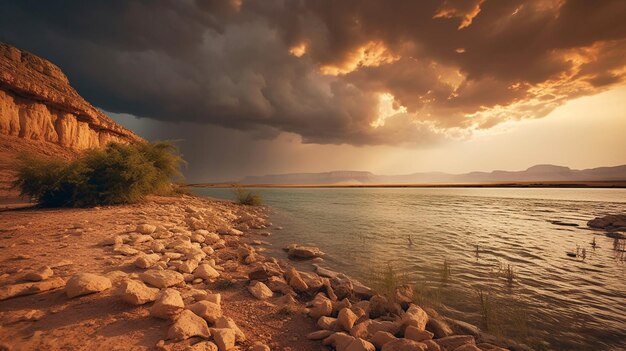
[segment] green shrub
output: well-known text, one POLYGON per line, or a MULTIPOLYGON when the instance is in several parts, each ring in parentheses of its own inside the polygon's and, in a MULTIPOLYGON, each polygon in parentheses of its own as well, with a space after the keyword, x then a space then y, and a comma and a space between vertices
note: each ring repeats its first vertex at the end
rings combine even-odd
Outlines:
POLYGON ((78 159, 72 161, 40 159, 29 155, 20 156, 15 186, 20 188, 22 195, 27 195, 39 202, 42 206, 55 207, 79 207, 120 204, 137 202, 149 194, 170 194, 173 190, 171 182, 172 177, 180 176, 179 166, 183 161, 176 146, 169 142, 128 144, 110 143, 106 148, 87 151, 85 155, 78 159))
POLYGON ((253 206, 259 206, 263 204, 262 197, 257 193, 249 191, 242 187, 234 187, 234 192, 236 200, 239 204, 253 206))

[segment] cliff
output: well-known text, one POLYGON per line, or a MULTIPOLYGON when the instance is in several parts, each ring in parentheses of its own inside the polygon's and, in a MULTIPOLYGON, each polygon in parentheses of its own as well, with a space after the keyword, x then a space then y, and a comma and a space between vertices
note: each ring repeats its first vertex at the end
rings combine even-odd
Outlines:
POLYGON ((117 124, 112 120, 86 101, 73 89, 64 73, 55 64, 30 53, 0 42, 0 184, 0 198, 6 194, 12 175, 13 161, 18 153, 25 151, 38 154, 70 158, 75 156, 83 150, 102 147, 111 142, 134 142, 142 139, 130 131, 117 124))

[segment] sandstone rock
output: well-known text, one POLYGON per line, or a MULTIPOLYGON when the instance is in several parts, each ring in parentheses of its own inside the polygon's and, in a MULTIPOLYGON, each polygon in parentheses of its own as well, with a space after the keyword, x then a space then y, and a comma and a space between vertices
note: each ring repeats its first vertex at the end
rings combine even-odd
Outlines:
POLYGON ((350 335, 361 338, 369 340, 376 332, 381 331, 385 331, 395 335, 398 331, 398 326, 396 323, 389 321, 384 321, 372 320, 370 319, 355 325, 350 331, 350 335))
POLYGON ((215 323, 215 327, 218 328, 225 328, 233 330, 235 332, 236 338, 237 340, 242 342, 246 340, 246 336, 231 318, 222 316, 222 317, 218 318, 216 322, 215 323))
POLYGON ((464 345, 454 349, 454 351, 483 351, 475 345, 470 344, 466 344, 464 345))
POLYGON ((121 245, 123 246, 115 247, 113 251, 117 253, 121 254, 125 256, 133 256, 139 253, 139 251, 127 245, 121 245))
POLYGON ((370 318, 377 318, 381 316, 386 315, 388 312, 389 303, 386 297, 379 295, 374 295, 370 300, 370 318))
POLYGON ((255 342, 255 343, 250 349, 250 351, 271 351, 270 347, 260 342, 255 342))
POLYGON ((195 344, 187 348, 186 351, 218 351, 218 347, 213 342, 207 341, 202 341, 200 342, 195 344))
POLYGON ((358 338, 356 338, 349 344, 345 351, 376 351, 376 350, 375 346, 371 343, 365 340, 358 338))
POLYGON ((344 330, 348 332, 351 330, 355 323, 358 318, 358 317, 353 311, 348 308, 344 308, 339 311, 337 319, 338 325, 344 330))
POLYGON ((241 235, 245 234, 241 231, 233 228, 220 228, 219 230, 218 228, 218 233, 222 235, 243 236, 241 235))
POLYGON ((168 331, 168 339, 176 341, 185 340, 193 336, 198 336, 208 338, 211 334, 205 320, 188 310, 183 310, 178 316, 173 324, 168 331))
POLYGON ((247 287, 249 288, 248 289, 252 295, 256 298, 260 300, 263 300, 269 298, 273 296, 273 293, 264 283, 260 282, 256 282, 247 287))
POLYGON ((322 295, 318 294, 312 302, 312 306, 309 311, 309 315, 314 319, 318 319, 323 316, 329 316, 332 312, 333 308, 332 303, 329 299, 322 295))
POLYGON ((402 317, 402 327, 404 328, 410 325, 417 327, 420 330, 425 330, 426 325, 428 322, 429 318, 426 312, 417 305, 411 304, 406 312, 402 317))
POLYGON ((169 270, 157 270, 153 269, 144 272, 139 275, 140 279, 146 283, 159 288, 167 288, 184 282, 184 276, 177 272, 169 270))
POLYGON ((305 292, 309 288, 305 281, 302 278, 298 271, 296 270, 292 267, 287 271, 285 275, 288 279, 289 283, 288 283, 290 287, 292 287, 296 292, 300 293, 305 292))
POLYGON ((139 268, 143 268, 144 269, 149 268, 156 264, 159 260, 160 259, 160 255, 156 254, 149 254, 145 255, 142 255, 136 258, 134 262, 135 266, 139 268))
MULTIPOLYGON (((434 340, 425 340, 420 342, 427 346, 427 349, 425 350, 430 351, 447 351, 442 349, 434 340)), ((495 350, 493 351, 497 351, 499 350, 495 350)))
POLYGON ((337 323, 337 319, 331 317, 323 316, 318 319, 317 324, 320 329, 326 330, 339 331, 339 327, 337 323))
POLYGON ((169 319, 173 317, 179 313, 184 309, 184 303, 180 293, 176 290, 168 288, 162 291, 161 294, 153 305, 150 309, 150 315, 159 318, 165 319, 169 319))
POLYGON ((182 273, 187 273, 189 274, 193 272, 197 268, 199 264, 199 260, 193 259, 188 259, 188 260, 184 262, 178 266, 178 270, 182 273))
POLYGON ((274 276, 282 276, 283 274, 281 269, 279 265, 272 263, 267 262, 263 263, 256 263, 248 273, 248 278, 251 280, 266 281, 269 277, 274 276))
POLYGON ((306 335, 307 339, 314 340, 321 340, 326 338, 334 333, 333 331, 329 330, 320 330, 312 332, 306 335))
POLYGON ((119 293, 122 300, 130 304, 135 305, 141 305, 146 303, 151 302, 156 300, 159 294, 159 289, 155 288, 151 288, 147 286, 142 282, 137 280, 125 280, 120 284, 119 293))
POLYGON ((452 335, 453 331, 448 324, 444 321, 438 318, 430 317, 426 326, 426 329, 434 333, 435 338, 441 338, 452 335))
POLYGON ((455 335, 433 340, 442 348, 448 350, 455 350, 460 347, 467 344, 471 345, 475 345, 475 340, 473 336, 469 335, 455 335))
POLYGON ((208 264, 202 264, 198 266, 193 273, 195 277, 200 278, 205 280, 209 280, 217 278, 220 276, 220 273, 216 271, 213 267, 208 264))
POLYGON ((413 288, 409 285, 404 285, 396 287, 393 300, 401 305, 403 309, 407 309, 412 302, 414 298, 414 293, 413 288))
POLYGON ((378 331, 371 337, 370 341, 375 345, 377 349, 381 349, 385 344, 396 339, 397 339, 394 335, 388 332, 382 331, 378 331))
POLYGON ((195 296, 194 294, 194 298, 198 301, 205 300, 213 303, 219 306, 221 305, 221 294, 217 293, 213 294, 209 294, 207 293, 200 296, 195 296))
POLYGON ((53 270, 49 267, 47 265, 36 270, 34 270, 26 274, 24 277, 25 280, 35 282, 45 280, 49 278, 54 274, 53 270))
POLYGON ((601 217, 596 217, 595 219, 591 220, 587 223, 589 227, 599 229, 609 229, 626 228, 626 214, 618 214, 614 215, 608 215, 601 217))
POLYGON ((135 230, 135 231, 142 234, 151 234, 155 232, 156 228, 156 226, 155 225, 147 224, 140 224, 139 226, 138 224, 135 230))
POLYGON ((405 329, 404 333, 404 337, 408 339, 420 342, 426 340, 432 339, 434 334, 430 332, 425 330, 421 330, 418 328, 414 326, 410 325, 405 329))
POLYGON ((213 324, 217 321, 218 318, 222 316, 222 313, 220 305, 214 303, 209 301, 200 301, 196 303, 189 306, 189 311, 190 310, 207 321, 208 323, 213 324))
POLYGON ((0 287, 0 301, 14 297, 35 294, 46 291, 62 287, 65 285, 65 281, 61 278, 57 278, 59 277, 37 282, 33 282, 9 285, 4 286, 0 287))
POLYGON ((71 277, 67 282, 65 288, 65 292, 68 297, 71 298, 89 294, 103 291, 107 289, 111 288, 112 284, 110 278, 89 273, 80 273, 71 277))
POLYGON ((213 334, 213 338, 217 346, 219 351, 227 351, 232 349, 235 345, 236 337, 235 333, 232 329, 224 328, 212 328, 213 334))
POLYGON ((301 246, 296 244, 292 244, 285 249, 288 253, 288 257, 292 259, 311 259, 325 255, 320 249, 316 247, 306 246, 301 246))
POLYGON ((425 344, 411 340, 405 339, 397 339, 387 343, 382 347, 381 351, 426 351, 427 347, 425 344))
POLYGON ((331 335, 323 340, 323 345, 328 346, 333 346, 336 351, 345 351, 350 344, 356 339, 354 337, 342 332, 338 332, 331 335))

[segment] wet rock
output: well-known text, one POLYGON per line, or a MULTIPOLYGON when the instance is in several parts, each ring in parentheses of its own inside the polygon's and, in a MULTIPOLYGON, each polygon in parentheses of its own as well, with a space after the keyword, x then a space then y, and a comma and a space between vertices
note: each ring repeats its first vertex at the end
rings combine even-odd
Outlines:
MULTIPOLYGON (((382 347, 381 351, 426 351, 427 347, 425 344, 411 340, 405 339, 397 339, 387 343, 382 347)), ((453 350, 455 349, 450 349, 453 350)))
POLYGON ((420 342, 426 340, 432 339, 434 334, 430 332, 425 330, 421 330, 414 326, 409 326, 405 329, 404 336, 405 338, 416 341, 420 342))
POLYGON ((218 351, 227 351, 232 349, 235 345, 236 337, 235 333, 232 329, 226 328, 212 328, 213 337, 214 341, 218 347, 218 351))
POLYGON ((170 319, 175 316, 183 310, 185 305, 182 298, 180 294, 177 290, 167 288, 169 289, 164 290, 150 309, 150 315, 159 318, 166 319, 170 319))
POLYGON ((159 261, 161 255, 157 254, 153 253, 154 254, 147 254, 141 255, 135 259, 134 264, 136 267, 144 269, 149 268, 153 266, 159 261))
POLYGON ((168 331, 168 339, 176 341, 185 340, 193 336, 199 336, 207 339, 211 334, 205 320, 188 310, 183 310, 178 316, 173 324, 168 331))
POLYGON ((358 338, 356 338, 349 344, 345 351, 376 351, 376 350, 375 346, 371 343, 365 340, 358 338))
POLYGON ((475 340, 473 336, 469 335, 455 335, 433 340, 442 348, 448 350, 455 350, 460 347, 464 345, 475 345, 475 340))
POLYGON ((208 264, 202 264, 198 266, 193 273, 196 278, 200 278, 205 280, 209 280, 218 278, 221 274, 210 265, 208 264))
POLYGON ((283 250, 287 251, 288 257, 292 259, 311 259, 325 255, 319 248, 310 246, 302 246, 295 244, 291 244, 283 250))
POLYGON ((120 285, 119 290, 119 294, 122 300, 130 304, 135 305, 141 305, 146 303, 151 302, 156 300, 159 294, 159 289, 146 286, 143 282, 136 280, 124 280, 120 285))
POLYGON ((152 269, 139 274, 140 279, 146 283, 159 288, 167 288, 184 282, 184 277, 181 273, 170 270, 160 270, 152 269))
POLYGON ((618 214, 614 215, 608 215, 601 217, 597 217, 594 219, 589 221, 587 224, 589 227, 599 229, 605 229, 609 230, 622 228, 626 231, 626 214, 618 214))
POLYGON ((3 300, 15 297, 20 296, 35 294, 54 289, 62 287, 65 285, 65 281, 60 278, 53 278, 38 282, 33 282, 8 285, 0 287, 0 300, 3 300))
POLYGON ((253 296, 258 299, 261 300, 267 299, 272 297, 273 293, 264 283, 260 282, 255 282, 248 286, 248 289, 253 296))
POLYGON ((156 226, 155 225, 147 224, 139 224, 135 229, 135 231, 142 234, 151 234, 155 232, 156 228, 156 226))
POLYGON ((371 337, 370 341, 375 345, 377 349, 381 349, 385 344, 396 339, 397 339, 394 335, 388 332, 382 331, 378 331, 371 337))
POLYGON ((339 311, 337 319, 337 324, 338 322, 339 327, 348 332, 351 330, 358 318, 358 317, 353 311, 348 308, 344 308, 339 311))
POLYGON ((27 273, 24 277, 25 280, 29 281, 36 282, 48 279, 49 278, 54 274, 53 270, 49 267, 45 266, 27 273))
POLYGON ((112 284, 110 279, 106 277, 89 273, 80 273, 71 277, 66 283, 65 290, 67 297, 71 298, 94 293, 103 291, 111 288, 112 284))
POLYGON ((220 305, 214 303, 209 301, 203 300, 189 306, 189 310, 190 310, 207 321, 208 323, 213 324, 217 321, 218 318, 222 316, 222 313, 220 305))

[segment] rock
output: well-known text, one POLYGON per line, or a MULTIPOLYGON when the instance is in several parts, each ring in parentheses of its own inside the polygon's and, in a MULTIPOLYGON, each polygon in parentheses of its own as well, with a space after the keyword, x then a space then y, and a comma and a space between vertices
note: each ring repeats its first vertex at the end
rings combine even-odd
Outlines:
POLYGON ((103 291, 111 288, 112 284, 110 279, 106 277, 89 273, 80 273, 71 277, 66 283, 65 290, 67 297, 71 298, 89 294, 103 291))
POLYGON ((199 260, 193 259, 188 259, 188 260, 184 262, 178 266, 178 270, 182 273, 187 273, 189 274, 193 272, 197 268, 199 264, 199 260))
POLYGON ((389 342, 397 339, 394 335, 388 332, 382 331, 378 331, 371 337, 370 341, 375 345, 377 349, 381 349, 385 344, 389 342))
POLYGON ((307 339, 312 340, 321 340, 326 338, 334 333, 333 331, 329 330, 320 330, 312 332, 306 335, 307 339))
POLYGON ((207 339, 211 334, 205 320, 188 310, 183 310, 178 316, 173 324, 168 331, 168 339, 176 341, 185 340, 193 336, 199 336, 207 339))
POLYGON ((159 270, 153 269, 144 272, 139 275, 140 279, 146 283, 159 288, 167 288, 184 282, 184 276, 177 272, 169 270, 159 270))
POLYGON ((413 288, 409 285, 404 285, 396 287, 393 300, 401 305, 404 310, 408 309, 409 305, 413 302, 414 298, 414 293, 413 288))
POLYGON ((273 293, 264 283, 260 282, 256 282, 247 287, 249 288, 248 289, 252 295, 256 298, 260 300, 264 300, 265 299, 273 297, 273 293))
POLYGON ((234 330, 227 328, 212 328, 214 342, 215 342, 217 346, 219 351, 227 351, 232 349, 235 345, 236 336, 234 330))
POLYGON ((141 224, 136 227, 135 231, 142 234, 151 234, 155 232, 156 228, 156 226, 155 225, 147 224, 141 224))
POLYGON ((125 256, 133 256, 139 253, 139 251, 127 245, 121 245, 123 246, 115 247, 113 251, 117 253, 121 254, 125 256))
POLYGON ((291 267, 286 273, 285 275, 288 279, 288 283, 290 287, 294 289, 296 292, 301 293, 307 291, 309 287, 306 283, 302 278, 298 271, 291 267))
POLYGON ((329 299, 322 295, 318 294, 312 302, 312 306, 309 311, 309 314, 312 318, 317 319, 322 316, 327 316, 331 315, 333 310, 332 303, 329 299))
POLYGON ((53 270, 49 267, 48 266, 44 266, 39 269, 31 271, 24 276, 24 279, 28 281, 36 282, 48 279, 49 278, 54 274, 53 270))
POLYGON ((607 215, 603 217, 597 217, 594 219, 589 221, 587 224, 589 227, 599 229, 605 229, 609 230, 614 229, 626 228, 626 214, 618 214, 614 215, 607 215))
POLYGON ((187 348, 186 351, 218 351, 218 347, 213 342, 207 341, 202 341, 200 342, 195 344, 187 348))
POLYGON ((59 277, 37 282, 33 282, 8 285, 0 287, 0 301, 3 300, 15 297, 20 296, 35 294, 54 289, 62 287, 65 285, 65 281, 61 278, 57 278, 59 277))
POLYGON ((216 271, 213 267, 208 264, 202 264, 198 266, 193 273, 196 278, 200 278, 205 280, 209 280, 218 278, 220 275, 220 273, 216 271))
POLYGON ((310 246, 303 246, 292 244, 286 248, 287 253, 289 258, 294 259, 311 259, 325 255, 319 248, 310 246))
MULTIPOLYGON (((427 351, 445 351, 447 350, 442 350, 441 348, 435 341, 431 340, 425 340, 420 343, 422 343, 427 346, 427 351)), ((495 350, 493 351, 497 351, 499 350, 495 350)), ((509 350, 504 350, 507 351, 509 350)))
POLYGON ((355 325, 350 331, 350 335, 352 336, 369 340, 376 332, 381 331, 385 331, 395 335, 398 331, 399 327, 396 323, 389 321, 380 321, 370 319, 355 325))
POLYGON ((219 230, 218 228, 218 233, 222 235, 243 236, 241 235, 245 234, 241 231, 233 228, 220 228, 219 230))
POLYGON ((323 340, 323 345, 328 346, 333 346, 336 351, 345 351, 350 344, 356 339, 354 337, 342 332, 338 332, 331 335, 323 340))
POLYGON ((253 351, 271 351, 270 347, 260 342, 255 342, 255 344, 248 350, 253 351))
POLYGON ((353 311, 348 308, 344 308, 339 311, 337 319, 337 324, 338 322, 339 327, 348 332, 351 330, 355 323, 358 318, 358 317, 353 311))
POLYGON ((404 328, 410 325, 417 327, 420 330, 425 330, 426 325, 428 322, 429 318, 427 314, 423 309, 416 305, 411 304, 406 312, 402 317, 402 327, 404 328))
POLYGON ((349 344, 345 351, 376 351, 376 350, 375 346, 371 343, 362 339, 358 338, 356 338, 349 344))
POLYGON ((145 269, 154 266, 160 259, 160 255, 156 254, 149 254, 145 255, 141 255, 135 259, 134 263, 136 267, 145 269))
POLYGON ((470 344, 466 344, 464 345, 454 349, 454 351, 483 351, 475 345, 470 344))
POLYGON ((389 311, 388 306, 389 308, 389 303, 386 297, 379 295, 374 295, 370 300, 370 318, 377 318, 386 315, 389 311))
POLYGON ((159 294, 159 289, 146 286, 143 282, 136 280, 125 280, 120 284, 119 293, 122 300, 130 304, 135 305, 141 305, 146 303, 151 302, 156 300, 159 294))
POLYGON ((218 328, 227 328, 232 330, 235 332, 236 338, 238 341, 242 342, 246 340, 246 336, 231 318, 222 316, 222 317, 218 318, 216 322, 215 323, 215 327, 218 328))
POLYGON ((209 301, 203 300, 205 301, 200 301, 196 303, 189 306, 189 311, 190 310, 207 321, 208 323, 213 324, 217 321, 218 318, 222 316, 222 313, 220 305, 214 303, 209 301))
POLYGON ((475 345, 475 340, 473 336, 469 335, 455 335, 433 340, 442 348, 448 350, 455 350, 460 347, 467 344, 471 345, 475 345))
POLYGON ((426 329, 434 333, 435 338, 441 338, 452 335, 453 332, 449 325, 444 321, 438 318, 430 317, 426 326, 426 329))
POLYGON ((173 317, 179 313, 183 310, 185 306, 182 298, 179 292, 176 290, 168 288, 162 291, 161 294, 153 305, 150 309, 150 315, 159 318, 165 319, 169 319, 173 317))
POLYGON ((320 329, 326 330, 339 331, 339 328, 337 323, 337 319, 331 317, 323 316, 318 319, 317 324, 320 329))
POLYGON ((425 344, 411 340, 407 339, 397 339, 387 343, 382 347, 381 351, 426 351, 427 347, 425 344))
POLYGON ((434 334, 430 332, 425 330, 421 330, 414 326, 411 325, 406 328, 404 333, 404 337, 408 339, 420 342, 426 340, 432 339, 434 334))

